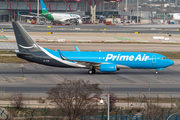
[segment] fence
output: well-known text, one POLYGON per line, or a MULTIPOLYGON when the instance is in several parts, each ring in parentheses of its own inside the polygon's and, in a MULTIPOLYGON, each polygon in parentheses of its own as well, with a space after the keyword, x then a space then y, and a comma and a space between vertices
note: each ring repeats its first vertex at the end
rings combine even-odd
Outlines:
MULTIPOLYGON (((114 115, 110 115, 110 120, 149 120, 146 116, 140 115, 116 115, 118 116, 114 115)), ((92 116, 90 117, 83 117, 82 120, 107 120, 107 116, 104 117, 100 116, 92 116)), ((179 115, 175 115, 173 116, 168 120, 179 120, 180 118, 180 116, 179 115)), ((168 116, 167 114, 164 118, 166 119, 164 120, 167 120, 168 116)), ((152 119, 155 120, 161 120, 158 118, 156 119, 152 119)))
MULTIPOLYGON (((63 120, 67 118, 63 113, 63 111, 60 111, 56 110, 58 114, 59 115, 54 115, 48 113, 52 112, 51 113, 55 111, 51 111, 49 108, 43 107, 45 108, 41 109, 41 112, 36 109, 27 110, 29 109, 25 106, 25 108, 24 109, 20 109, 16 111, 14 111, 15 114, 13 115, 10 109, 13 109, 8 106, 5 108, 1 108, 0 106, 0 119, 3 118, 3 120, 8 120, 12 119, 21 120, 29 119, 38 120, 40 119, 45 120, 63 120), (37 114, 36 112, 40 112, 42 114, 37 114), (21 112, 23 112, 23 114, 18 114, 21 112)), ((129 112, 129 115, 120 115, 117 114, 119 110, 117 110, 116 113, 116 115, 110 115, 110 120, 176 120, 180 120, 180 116, 176 114, 180 114, 178 113, 174 113, 170 115, 171 114, 166 114, 162 116, 161 115, 153 116, 153 114, 151 119, 150 118, 148 115, 131 115, 131 112, 129 112)), ((103 110, 101 114, 102 115, 86 116, 81 116, 81 120, 107 120, 107 115, 103 115, 108 111, 103 110)), ((121 109, 121 114, 122 114, 122 110, 121 109)), ((132 111, 131 109, 130 111, 132 111)))

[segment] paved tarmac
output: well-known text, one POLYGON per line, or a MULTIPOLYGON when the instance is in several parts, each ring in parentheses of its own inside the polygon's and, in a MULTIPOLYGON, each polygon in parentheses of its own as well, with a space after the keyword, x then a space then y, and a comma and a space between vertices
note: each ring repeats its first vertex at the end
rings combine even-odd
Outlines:
MULTIPOLYGON (((175 34, 179 34, 180 32, 176 29, 180 29, 180 24, 168 25, 149 24, 145 24, 141 25, 142 24, 134 25, 119 25, 111 26, 113 25, 95 24, 86 24, 75 26, 76 25, 64 26, 46 25, 35 25, 24 23, 22 23, 22 24, 27 31, 30 32, 91 32, 100 33, 105 32, 112 33, 110 32, 119 33, 133 33, 137 32, 144 33, 154 33, 156 34, 161 33, 165 34, 168 33, 175 34), (51 28, 47 28, 47 26, 52 26, 51 28), (106 30, 103 29, 105 28, 106 30)), ((13 31, 12 26, 10 23, 0 23, 0 28, 3 28, 4 30, 4 32, 11 32, 13 31)))
POLYGON ((112 91, 116 93, 120 97, 127 97, 127 92, 131 96, 135 97, 139 96, 139 89, 141 97, 144 94, 148 96, 156 97, 156 94, 162 97, 170 97, 171 94, 174 97, 180 97, 180 68, 180 64, 176 64, 162 71, 157 75, 155 74, 155 70, 145 69, 123 69, 115 73, 102 73, 98 71, 96 74, 90 75, 87 73, 88 69, 66 68, 58 68, 41 65, 33 63, 26 64, 0 64, 0 95, 5 97, 9 96, 13 93, 17 93, 21 92, 30 97, 34 96, 38 97, 41 96, 43 97, 47 95, 45 93, 58 83, 63 81, 64 79, 77 80, 79 79, 90 80, 91 83, 99 83, 102 89, 104 94, 108 92, 108 91, 112 91), (150 83, 150 93, 149 90, 149 81, 150 83))
POLYGON ((116 43, 38 43, 39 45, 44 47, 47 48, 55 50, 59 49, 62 50, 68 50, 73 51, 75 50, 74 45, 75 45, 82 51, 100 51, 98 50, 105 51, 152 51, 173 52, 179 52, 180 50, 180 45, 172 44, 134 44, 116 43))
MULTIPOLYGON (((59 49, 63 51, 75 51, 75 45, 82 51, 100 51, 98 50, 105 51, 145 51, 149 52, 150 51, 173 52, 179 52, 180 50, 180 44, 136 44, 118 43, 62 43, 56 42, 58 43, 38 43, 38 45, 39 45, 46 48, 50 49, 55 50, 59 49)), ((17 44, 14 42, 0 42, 0 50, 13 50, 18 49, 17 44)))

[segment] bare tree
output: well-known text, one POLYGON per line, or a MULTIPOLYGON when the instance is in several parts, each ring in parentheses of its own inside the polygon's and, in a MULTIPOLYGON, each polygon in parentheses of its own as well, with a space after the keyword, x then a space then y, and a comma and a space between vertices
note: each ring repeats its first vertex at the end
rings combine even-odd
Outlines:
POLYGON ((24 97, 22 93, 17 93, 19 94, 13 94, 13 96, 11 98, 11 104, 18 109, 20 109, 24 104, 23 105, 24 97))
POLYGON ((153 103, 152 104, 152 99, 150 98, 149 102, 147 99, 146 102, 147 108, 145 113, 144 114, 147 118, 146 119, 150 120, 154 120, 158 119, 163 118, 164 114, 162 111, 162 108, 159 106, 153 103))
MULTIPOLYGON (((57 84, 57 86, 52 88, 48 93, 47 91, 48 97, 48 99, 50 99, 54 101, 57 105, 59 108, 63 110, 63 114, 68 117, 69 120, 74 120, 79 117, 81 116, 88 115, 92 115, 95 111, 97 114, 97 105, 90 99, 88 98, 93 97, 99 97, 102 92, 103 91, 99 88, 99 84, 90 84, 90 82, 81 79, 76 81, 77 80, 69 80, 65 79, 62 83, 57 84)), ((61 110, 60 112, 62 112, 61 110)))

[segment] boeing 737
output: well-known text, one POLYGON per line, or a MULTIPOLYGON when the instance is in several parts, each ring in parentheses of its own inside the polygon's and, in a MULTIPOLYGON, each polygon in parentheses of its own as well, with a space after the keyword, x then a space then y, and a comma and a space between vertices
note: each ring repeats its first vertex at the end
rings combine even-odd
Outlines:
POLYGON ((93 51, 95 52, 89 51, 81 51, 75 46, 76 51, 62 51, 58 49, 57 51, 52 50, 39 46, 30 36, 22 26, 19 22, 12 22, 17 44, 19 50, 15 50, 18 57, 24 59, 28 61, 37 63, 45 65, 57 67, 72 68, 80 68, 89 69, 88 73, 91 74, 95 73, 97 69, 101 72, 115 72, 121 69, 129 68, 136 69, 156 69, 156 74, 160 73, 158 71, 170 66, 174 64, 175 63, 171 60, 162 55, 154 53, 138 52, 109 52, 93 51))
MULTIPOLYGON (((82 24, 82 19, 80 15, 76 14, 59 13, 52 13, 48 12, 46 7, 43 1, 44 0, 40 0, 42 12, 40 15, 42 15, 42 16, 39 17, 42 18, 43 15, 44 18, 48 18, 47 19, 54 22, 55 23, 75 23, 76 25, 81 24, 82 24)), ((37 18, 38 16, 22 15, 18 13, 18 15, 19 15, 23 17, 27 17, 31 18, 33 17, 37 18)))

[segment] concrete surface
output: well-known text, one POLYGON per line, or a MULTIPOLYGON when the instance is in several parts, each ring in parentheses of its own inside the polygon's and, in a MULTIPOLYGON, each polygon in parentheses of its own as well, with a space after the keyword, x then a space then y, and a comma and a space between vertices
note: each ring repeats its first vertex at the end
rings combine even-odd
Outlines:
POLYGON ((40 97, 40 96, 44 97, 48 96, 45 93, 58 83, 63 81, 64 79, 77 80, 79 79, 90 80, 91 83, 99 83, 101 88, 103 89, 103 93, 105 94, 109 91, 112 91, 120 97, 127 97, 127 92, 131 96, 135 97, 139 96, 139 91, 140 89, 140 94, 143 98, 143 94, 152 97, 156 97, 156 94, 162 97, 170 97, 171 94, 174 97, 180 97, 179 93, 180 91, 180 82, 179 80, 180 76, 179 71, 180 73, 180 65, 177 64, 165 69, 164 71, 160 71, 161 74, 155 75, 155 70, 145 69, 135 70, 137 69, 123 69, 115 73, 105 73, 97 72, 96 74, 90 75, 88 74, 86 69, 66 68, 56 68, 37 64, 32 63, 28 64, 0 64, 0 95, 6 97, 10 96, 14 93, 18 93, 21 92, 25 94, 25 96, 32 97, 40 97), (149 81, 150 83, 150 93, 149 90, 149 81))
MULTIPOLYGON (((101 24, 89 25, 84 24, 86 25, 73 26, 75 25, 69 26, 52 26, 51 28, 47 28, 48 25, 33 25, 25 23, 23 23, 23 25, 33 38, 34 40, 39 41, 48 41, 48 40, 52 41, 63 40, 69 42, 69 41, 80 42, 84 41, 89 42, 87 41, 96 42, 109 42, 107 41, 116 42, 145 42, 176 43, 180 43, 179 36, 180 38, 179 32, 180 25, 179 24, 173 25, 153 25, 155 24, 147 25, 139 25, 119 26, 120 25, 113 26, 109 26, 101 24), (169 40, 162 39, 162 40, 157 39, 153 39, 153 36, 163 36, 169 40), (47 32, 53 32, 53 34, 47 36, 47 32), (139 32, 141 34, 135 34, 135 32, 139 32), (106 28, 106 30, 103 29, 106 28)), ((6 23, 2 24, 0 22, 0 28, 3 28, 0 33, 0 41, 15 41, 15 36, 14 38, 12 26, 10 23, 6 23), (2 38, 5 37, 4 39, 2 38)))
MULTIPOLYGON (((180 50, 180 44, 136 44, 118 43, 62 43, 56 42, 58 43, 54 43, 50 42, 52 43, 38 43, 38 45, 39 45, 46 48, 50 49, 55 50, 59 49, 63 51, 75 51, 75 45, 82 51, 100 51, 98 50, 105 51, 144 51, 149 52, 153 51, 170 52, 179 52, 180 50)), ((17 44, 14 42, 0 42, 0 50, 13 50, 18 49, 17 44)))

